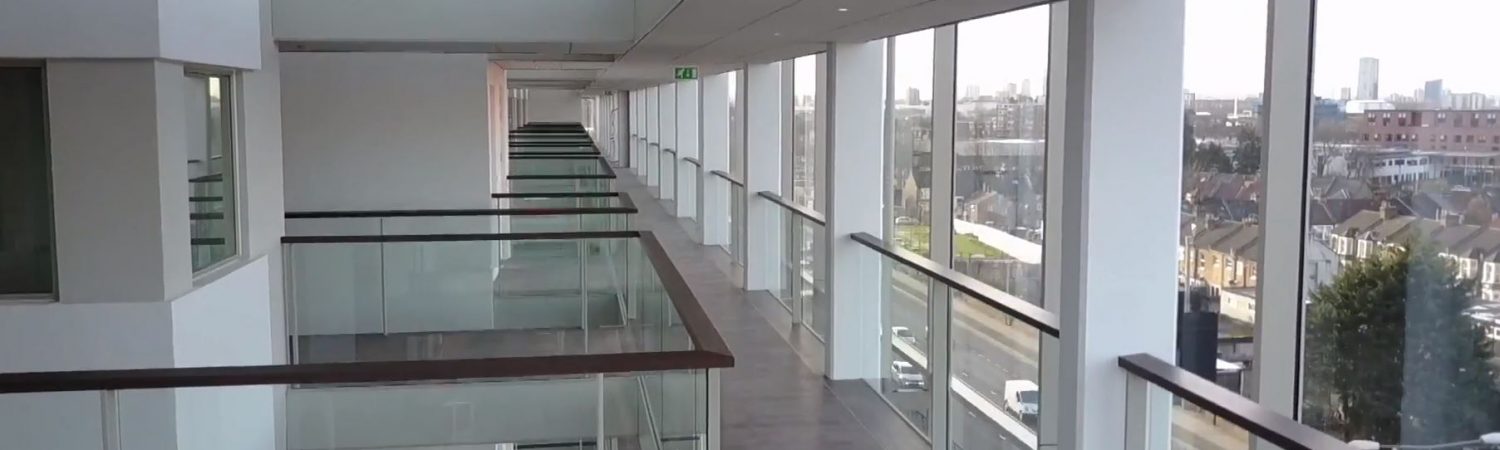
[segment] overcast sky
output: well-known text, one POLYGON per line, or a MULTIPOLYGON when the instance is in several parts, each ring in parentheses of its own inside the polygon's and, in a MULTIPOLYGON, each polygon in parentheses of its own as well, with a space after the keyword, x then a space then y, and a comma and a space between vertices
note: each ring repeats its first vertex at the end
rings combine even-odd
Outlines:
MULTIPOLYGON (((1380 59, 1380 97, 1395 93, 1410 95, 1427 80, 1443 78, 1445 88, 1455 92, 1481 92, 1500 95, 1500 58, 1487 54, 1500 13, 1500 0, 1318 0, 1314 88, 1316 95, 1337 98, 1342 87, 1356 87, 1359 58, 1367 56, 1380 59)), ((1256 95, 1263 90, 1267 0, 1186 0, 1184 87, 1202 97, 1234 97, 1256 95)), ((1005 89, 1006 85, 1031 79, 1033 93, 1041 93, 1047 60, 1048 7, 1042 6, 964 22, 959 25, 957 95, 963 96, 967 86, 976 85, 986 94, 1005 89)), ((896 37, 895 71, 898 98, 905 100, 908 85, 916 87, 930 100, 932 31, 924 31, 896 37)))

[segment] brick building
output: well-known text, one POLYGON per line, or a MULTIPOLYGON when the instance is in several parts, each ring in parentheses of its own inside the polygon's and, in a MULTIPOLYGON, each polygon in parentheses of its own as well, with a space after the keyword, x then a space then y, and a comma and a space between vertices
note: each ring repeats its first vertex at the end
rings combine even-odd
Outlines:
POLYGON ((1387 148, 1402 148, 1437 151, 1500 151, 1500 110, 1430 110, 1393 109, 1389 110, 1367 110, 1359 128, 1362 142, 1387 148))

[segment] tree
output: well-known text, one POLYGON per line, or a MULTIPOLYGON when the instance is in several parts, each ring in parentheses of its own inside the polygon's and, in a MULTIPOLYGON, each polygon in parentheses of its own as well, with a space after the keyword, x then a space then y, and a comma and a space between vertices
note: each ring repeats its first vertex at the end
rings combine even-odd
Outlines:
POLYGON ((1254 174, 1259 172, 1261 164, 1262 143, 1261 138, 1253 128, 1241 127, 1236 131, 1236 138, 1238 145, 1234 152, 1233 161, 1234 171, 1243 174, 1254 174))
POLYGON ((1202 171, 1224 173, 1233 173, 1235 168, 1234 163, 1220 144, 1213 142, 1206 142, 1198 146, 1197 150, 1193 155, 1193 168, 1198 171, 1202 171))
POLYGON ((1369 439, 1388 444, 1429 444, 1472 439, 1483 433, 1500 430, 1500 392, 1497 388, 1492 348, 1480 324, 1463 314, 1477 295, 1475 280, 1459 277, 1453 267, 1428 244, 1416 243, 1409 249, 1396 248, 1347 265, 1333 282, 1313 293, 1306 317, 1306 386, 1304 394, 1305 420, 1344 440, 1369 439))
POLYGON ((1195 131, 1192 121, 1193 111, 1189 109, 1185 109, 1184 114, 1183 141, 1182 147, 1183 159, 1183 165, 1187 167, 1195 167, 1195 153, 1199 149, 1195 138, 1195 131))

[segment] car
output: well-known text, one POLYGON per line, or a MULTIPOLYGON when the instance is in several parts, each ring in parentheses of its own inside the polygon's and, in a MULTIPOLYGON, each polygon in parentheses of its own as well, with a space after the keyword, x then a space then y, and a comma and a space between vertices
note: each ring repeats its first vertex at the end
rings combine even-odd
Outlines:
POLYGON ((911 217, 905 216, 900 216, 895 219, 895 224, 900 225, 912 225, 918 223, 916 219, 911 217))
POLYGON ((896 385, 898 391, 920 390, 925 389, 926 385, 925 375, 923 371, 910 362, 902 360, 892 361, 891 368, 892 378, 896 385))
POLYGON ((1004 385, 1005 400, 1004 405, 1006 412, 1016 417, 1024 420, 1037 415, 1039 411, 1039 389, 1037 384, 1031 380, 1018 379, 1006 381, 1004 385))
POLYGON ((902 326, 891 326, 892 335, 899 339, 909 344, 916 345, 916 337, 908 327, 902 326))

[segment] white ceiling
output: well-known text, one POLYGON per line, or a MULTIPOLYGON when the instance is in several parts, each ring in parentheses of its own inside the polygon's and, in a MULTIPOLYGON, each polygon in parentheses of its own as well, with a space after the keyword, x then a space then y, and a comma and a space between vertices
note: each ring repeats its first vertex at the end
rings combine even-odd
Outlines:
POLYGON ((656 84, 670 80, 672 66, 689 65, 701 66, 703 73, 715 73, 738 67, 742 64, 782 60, 823 50, 829 42, 857 42, 889 36, 1047 2, 1043 0, 684 0, 596 80, 589 90, 628 89, 656 84))

